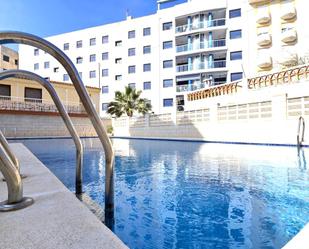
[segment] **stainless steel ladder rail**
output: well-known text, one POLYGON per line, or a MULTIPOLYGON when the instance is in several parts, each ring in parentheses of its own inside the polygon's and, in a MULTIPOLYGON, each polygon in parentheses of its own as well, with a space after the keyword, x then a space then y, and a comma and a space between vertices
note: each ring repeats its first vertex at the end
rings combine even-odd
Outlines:
POLYGON ((69 132, 73 139, 76 149, 76 181, 75 188, 76 194, 82 194, 82 179, 83 157, 83 146, 81 141, 68 114, 64 107, 55 90, 51 83, 45 79, 38 75, 24 70, 7 70, 0 73, 0 81, 7 78, 20 77, 35 81, 41 85, 47 90, 55 104, 69 132))
MULTIPOLYGON (((20 174, 19 175, 19 170, 11 159, 11 157, 8 153, 6 148, 2 145, 7 143, 6 139, 3 137, 5 141, 1 140, 0 147, 0 170, 6 180, 7 187, 8 191, 8 200, 0 203, 0 212, 11 211, 21 209, 29 206, 34 203, 33 199, 29 197, 23 197, 23 186, 20 174)), ((9 147, 8 148, 11 154, 13 155, 9 147)))
POLYGON ((15 155, 14 154, 11 150, 11 148, 10 148, 8 143, 5 137, 1 131, 0 129, 0 142, 6 152, 15 166, 20 173, 20 171, 19 162, 15 155))
POLYGON ((36 47, 52 55, 65 69, 68 73, 69 76, 92 123, 104 148, 106 165, 105 170, 105 219, 112 223, 114 219, 114 152, 111 141, 108 136, 106 131, 94 107, 76 68, 67 55, 54 45, 46 40, 39 37, 27 33, 12 31, 7 31, 3 32, 0 32, 0 45, 2 44, 13 43, 24 44, 36 47))
POLYGON ((304 142, 305 126, 305 120, 301 115, 298 120, 298 124, 297 141, 297 146, 300 147, 301 147, 303 142, 304 142))

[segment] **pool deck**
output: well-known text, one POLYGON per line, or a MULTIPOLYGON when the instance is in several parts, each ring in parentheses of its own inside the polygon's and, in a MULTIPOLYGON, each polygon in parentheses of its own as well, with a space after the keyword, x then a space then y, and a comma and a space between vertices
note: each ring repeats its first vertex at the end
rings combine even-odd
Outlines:
MULTIPOLYGON (((13 249, 24 249, 38 248, 51 249, 88 248, 86 249, 103 248, 115 249, 122 248, 127 248, 121 240, 114 234, 82 203, 22 144, 10 144, 20 162, 21 168, 21 173, 28 177, 23 180, 24 192, 24 196, 33 198, 36 202, 31 206, 21 210, 10 212, 0 212, 0 248, 13 249)), ((0 201, 7 200, 7 190, 6 183, 0 180, 0 201)))

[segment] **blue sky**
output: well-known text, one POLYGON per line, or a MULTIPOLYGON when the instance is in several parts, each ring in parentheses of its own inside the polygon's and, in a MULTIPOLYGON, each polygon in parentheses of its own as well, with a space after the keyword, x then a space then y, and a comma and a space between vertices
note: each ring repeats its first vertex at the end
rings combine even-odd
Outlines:
MULTIPOLYGON (((127 9, 132 17, 137 17, 155 13, 157 8, 156 0, 74 0, 0 0, 0 30, 13 30, 31 33, 44 37, 71 31, 123 20, 125 19, 127 9)), ((176 3, 169 3, 164 6, 174 5, 176 3)), ((177 0, 176 2, 184 2, 187 0, 177 0)))

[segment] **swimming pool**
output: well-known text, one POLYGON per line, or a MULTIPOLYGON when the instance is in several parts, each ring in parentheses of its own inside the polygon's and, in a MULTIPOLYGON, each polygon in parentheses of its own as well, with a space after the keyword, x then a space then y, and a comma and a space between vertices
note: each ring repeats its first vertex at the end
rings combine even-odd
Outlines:
MULTIPOLYGON (((309 149, 305 148, 299 151, 293 147, 280 147, 216 144, 193 142, 181 142, 126 139, 112 139, 116 152, 115 177, 115 233, 131 248, 280 248, 290 240, 309 220, 309 171, 306 164, 309 149)), ((75 175, 75 147, 71 139, 45 139, 43 140, 24 140, 12 142, 23 142, 70 190, 74 191, 75 175)), ((104 201, 104 158, 99 141, 95 139, 82 139, 85 146, 84 167, 84 189, 92 199, 102 205, 104 201)))

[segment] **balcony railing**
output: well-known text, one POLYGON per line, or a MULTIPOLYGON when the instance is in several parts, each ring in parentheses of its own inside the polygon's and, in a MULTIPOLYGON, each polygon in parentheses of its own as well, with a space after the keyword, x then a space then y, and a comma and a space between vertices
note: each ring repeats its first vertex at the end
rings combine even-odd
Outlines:
POLYGON ((176 33, 181 33, 190 31, 195 30, 207 28, 222 26, 225 26, 225 18, 221 18, 223 19, 217 19, 209 21, 198 22, 197 24, 192 24, 188 25, 188 24, 176 27, 176 33))
POLYGON ((224 84, 226 84, 226 81, 218 81, 214 82, 213 80, 208 80, 205 82, 200 82, 189 85, 182 85, 176 86, 176 91, 178 92, 182 92, 195 91, 201 89, 202 89, 213 86, 224 84))
MULTIPOLYGON (((0 110, 6 110, 23 111, 44 112, 58 112, 58 110, 55 105, 51 101, 42 99, 29 98, 25 98, 13 96, 1 96, 0 94, 0 110)), ((87 114, 86 113, 83 107, 80 103, 76 102, 65 102, 64 106, 68 113, 85 114, 87 114)))
POLYGON ((226 62, 225 60, 222 60, 218 61, 213 61, 212 63, 204 62, 197 64, 199 65, 194 65, 194 62, 193 64, 189 66, 188 64, 180 65, 176 67, 176 72, 184 72, 196 70, 210 69, 213 68, 225 68, 226 66, 226 62))
POLYGON ((206 42, 200 42, 196 44, 190 44, 180 45, 176 47, 176 51, 177 53, 191 51, 203 49, 217 47, 222 47, 226 46, 226 40, 224 39, 217 39, 219 40, 214 40, 206 42))

